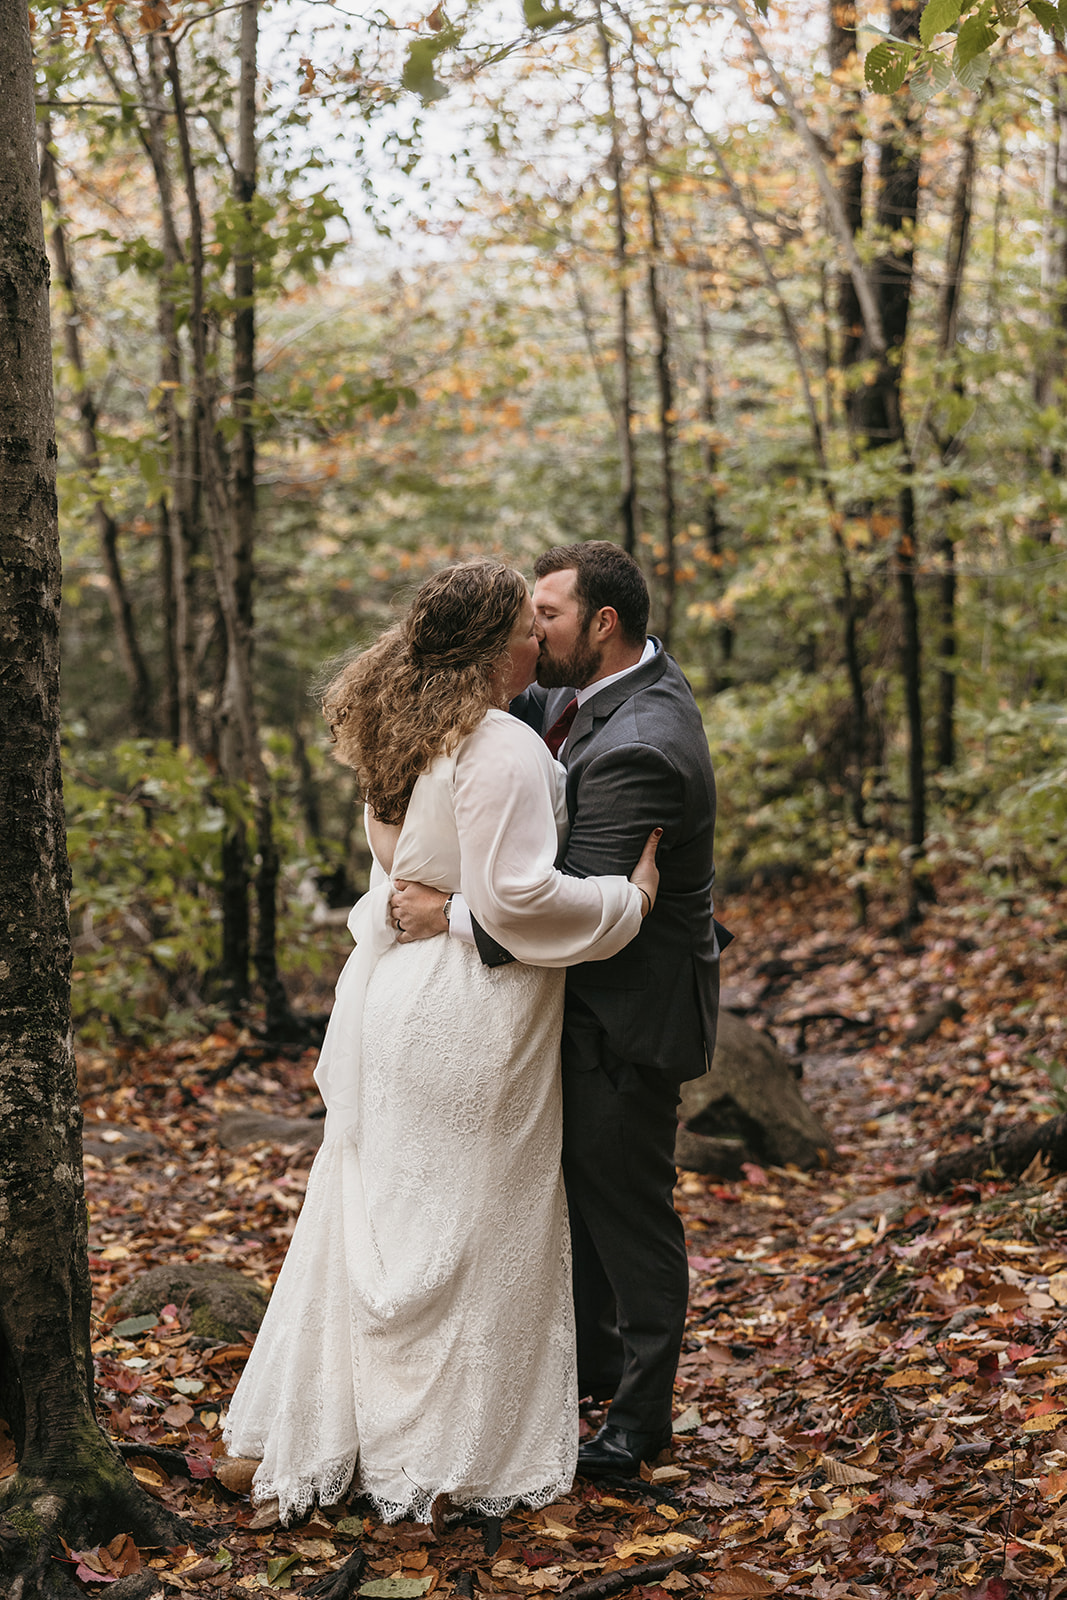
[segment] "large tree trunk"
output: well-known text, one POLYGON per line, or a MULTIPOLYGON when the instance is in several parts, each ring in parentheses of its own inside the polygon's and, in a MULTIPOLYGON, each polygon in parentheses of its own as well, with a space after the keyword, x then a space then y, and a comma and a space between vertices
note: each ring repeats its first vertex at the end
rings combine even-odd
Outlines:
POLYGON ((0 555, 5 581, 0 593, 5 692, 0 698, 0 837, 0 893, 5 907, 0 939, 0 1414, 15 1438, 18 1470, 0 1486, 0 1571, 9 1600, 79 1593, 56 1560, 58 1532, 74 1545, 127 1531, 149 1542, 176 1542, 184 1529, 142 1492, 94 1420, 86 1207, 82 1180, 80 1112, 70 1035, 68 906, 69 872, 66 855, 59 752, 59 563, 48 285, 35 140, 33 70, 25 0, 0 0, 0 292, 0 555))

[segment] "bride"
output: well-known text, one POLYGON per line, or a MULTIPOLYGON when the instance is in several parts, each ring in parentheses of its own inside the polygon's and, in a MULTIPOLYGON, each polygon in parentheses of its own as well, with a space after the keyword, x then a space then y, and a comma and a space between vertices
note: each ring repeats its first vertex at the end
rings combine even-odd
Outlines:
POLYGON ((338 982, 336 1002, 315 1076, 327 1108, 324 1141, 310 1174, 304 1206, 263 1324, 230 1408, 224 1436, 232 1454, 259 1459, 253 1497, 278 1500, 284 1521, 341 1499, 353 1478, 384 1519, 430 1520, 434 1502, 500 1516, 515 1504, 544 1505, 571 1487, 576 1460, 578 1419, 567 1219, 560 1169, 561 1119, 558 1068, 565 966, 612 956, 634 936, 657 891, 653 834, 631 879, 564 877, 554 866, 566 823, 563 773, 538 735, 503 709, 533 678, 539 653, 532 605, 522 575, 494 562, 447 567, 422 585, 405 620, 341 670, 323 701, 340 760, 356 769, 368 803, 368 832, 375 861, 370 888, 349 918, 356 946, 338 982), (481 926, 518 958, 512 965, 485 968, 471 944, 445 938, 399 944, 387 907, 393 877, 463 894, 481 926))

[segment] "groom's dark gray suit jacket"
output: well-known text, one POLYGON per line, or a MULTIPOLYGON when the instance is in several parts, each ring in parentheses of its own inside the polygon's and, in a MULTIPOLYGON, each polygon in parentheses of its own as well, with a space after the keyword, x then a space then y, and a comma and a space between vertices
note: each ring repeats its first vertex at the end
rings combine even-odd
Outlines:
MULTIPOLYGON (((570 967, 567 972, 567 1004, 588 1007, 605 1031, 607 1047, 624 1060, 660 1070, 676 1083, 703 1074, 714 1048, 719 990, 719 947, 712 910, 715 785, 703 724, 687 680, 656 640, 656 655, 590 698, 578 709, 565 750, 570 834, 558 865, 571 875, 630 874, 649 833, 656 825, 665 829, 658 856, 661 879, 655 907, 632 942, 611 959, 570 967)), ((512 711, 541 733, 550 728, 574 694, 571 689, 547 690, 534 686, 512 704, 512 711)), ((484 959, 492 959, 481 929, 476 930, 484 959)))

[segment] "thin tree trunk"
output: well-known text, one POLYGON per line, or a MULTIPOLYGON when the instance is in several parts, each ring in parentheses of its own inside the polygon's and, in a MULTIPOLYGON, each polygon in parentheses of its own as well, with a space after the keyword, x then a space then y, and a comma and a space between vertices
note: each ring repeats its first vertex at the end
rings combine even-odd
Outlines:
POLYGON ((170 534, 168 505, 165 498, 159 502, 159 556, 161 580, 163 641, 163 724, 167 738, 176 745, 181 742, 179 715, 180 696, 176 628, 175 624, 177 605, 174 582, 173 557, 170 534))
MULTIPOLYGON (((1045 213, 1045 236, 1042 263, 1042 286, 1048 317, 1048 347, 1036 370, 1034 399, 1043 410, 1060 404, 1067 367, 1067 47, 1062 38, 1055 38, 1051 77, 1052 136, 1049 142, 1045 213)), ((1063 453, 1058 447, 1044 446, 1040 453, 1041 468, 1055 480, 1063 475, 1063 453)), ((1034 522, 1034 532, 1040 544, 1051 542, 1054 521, 1047 513, 1034 522)))
MULTIPOLYGON (((701 124, 690 101, 673 85, 672 96, 686 109, 695 127, 699 128, 714 154, 719 171, 745 227, 749 245, 758 261, 777 308, 787 342, 793 352, 808 417, 820 481, 829 514, 830 527, 841 575, 845 659, 852 703, 851 730, 852 755, 851 796, 853 819, 861 834, 865 827, 863 784, 867 734, 866 703, 858 643, 858 611, 842 520, 829 475, 823 430, 805 352, 796 324, 750 208, 718 141, 701 124)), ((861 886, 858 892, 858 909, 861 922, 866 916, 866 896, 861 886)))
POLYGON ((0 636, 4 641, 4 693, 0 697, 0 891, 5 909, 0 935, 0 1400, 0 1415, 14 1437, 18 1470, 0 1484, 0 1585, 7 1596, 46 1599, 79 1593, 57 1557, 59 1533, 75 1546, 127 1531, 146 1543, 176 1543, 184 1528, 142 1491, 94 1420, 87 1229, 81 1155, 81 1117, 70 1032, 69 869, 65 843, 59 741, 59 634, 60 578, 47 259, 42 225, 29 16, 24 0, 0 0, 0 284, 0 564, 0 636))
MULTIPOLYGON (((145 41, 147 78, 143 75, 131 39, 115 21, 145 112, 145 121, 136 120, 137 135, 153 169, 160 206, 163 269, 158 284, 157 329, 161 353, 159 409, 168 446, 170 490, 164 501, 167 537, 169 541, 176 713, 173 735, 178 743, 197 749, 197 676, 195 660, 195 578, 193 564, 197 546, 197 489, 187 426, 176 401, 183 384, 175 289, 186 265, 177 227, 163 108, 164 100, 159 38, 150 32, 145 41)), ((116 93, 123 95, 123 85, 98 41, 95 56, 116 93)))
MULTIPOLYGON (((225 781, 237 789, 246 782, 250 785, 260 864, 256 885, 257 911, 256 970, 266 1003, 268 1034, 289 1037, 298 1029, 278 974, 276 954, 276 901, 279 861, 274 837, 272 792, 260 745, 253 686, 250 581, 255 508, 254 373, 254 323, 250 259, 245 262, 242 282, 248 294, 237 297, 241 325, 236 357, 235 384, 240 386, 239 470, 229 490, 216 421, 215 394, 211 383, 204 295, 203 225, 185 100, 175 43, 168 37, 165 46, 190 222, 189 246, 190 316, 195 378, 199 399, 199 456, 216 592, 226 645, 225 675, 217 710, 220 767, 225 781)), ((226 842, 231 891, 224 904, 224 974, 237 1004, 247 998, 250 937, 247 851, 243 825, 233 827, 226 842), (238 852, 243 855, 244 891, 238 888, 238 852)), ((234 177, 246 211, 244 253, 251 257, 253 243, 251 206, 255 185, 255 123, 257 0, 244 0, 242 10, 239 156, 234 177)))
POLYGON ((255 267, 253 202, 256 190, 256 103, 258 16, 257 0, 242 0, 240 32, 237 153, 233 177, 233 193, 241 218, 241 233, 234 260, 234 386, 233 405, 239 428, 234 453, 233 484, 233 514, 237 599, 240 616, 251 642, 253 553, 256 513, 256 441, 254 416, 255 386, 255 267))
MULTIPOLYGON (((832 142, 838 190, 844 215, 853 238, 859 237, 863 224, 863 183, 864 177, 863 136, 860 124, 862 93, 853 81, 858 60, 857 43, 857 22, 855 0, 829 0, 828 52, 831 75, 838 88, 832 134, 832 142)), ((857 360, 863 334, 863 315, 852 274, 843 271, 838 275, 837 306, 840 329, 838 365, 845 376, 857 360)))
MULTIPOLYGON (((81 437, 78 465, 91 483, 101 470, 97 425, 97 403, 87 380, 80 334, 82 319, 73 266, 62 217, 57 168, 53 153, 51 120, 46 111, 39 128, 41 195, 52 211, 51 246, 56 275, 64 293, 63 325, 65 353, 78 382, 75 403, 79 412, 81 437)), ((129 686, 131 727, 138 737, 150 737, 153 732, 153 696, 147 667, 138 641, 132 608, 118 551, 118 526, 97 494, 93 509, 107 583, 107 594, 120 658, 129 686)))
MULTIPOLYGON (((250 665, 253 646, 253 583, 256 516, 255 328, 255 222, 253 208, 257 180, 256 119, 258 20, 258 0, 244 0, 241 10, 238 142, 234 174, 234 197, 242 212, 242 237, 234 268, 234 410, 241 423, 236 446, 233 497, 236 599, 250 665)), ((250 765, 259 861, 255 884, 257 914, 254 953, 256 974, 265 1002, 267 1035, 274 1038, 291 1037, 300 1031, 280 977, 277 958, 277 906, 280 860, 275 838, 273 789, 259 751, 258 731, 253 727, 250 765)))
MULTIPOLYGON (((187 253, 190 333, 197 426, 197 456, 203 508, 225 645, 225 666, 215 716, 221 780, 239 797, 256 742, 246 628, 239 596, 238 570, 231 530, 231 517, 216 431, 215 392, 209 369, 208 333, 204 294, 203 222, 177 51, 172 38, 164 41, 166 77, 171 89, 189 222, 187 253)), ((247 839, 244 822, 231 815, 222 849, 223 879, 222 975, 232 1007, 245 1005, 249 995, 251 933, 247 839)))
MULTIPOLYGON (((941 492, 941 532, 938 543, 940 562, 937 589, 938 625, 938 707, 936 741, 936 764, 939 771, 955 765, 955 720, 957 652, 956 607, 957 586, 955 544, 949 526, 949 510, 959 499, 958 491, 950 485, 941 492)), ((951 218, 945 276, 939 310, 939 355, 952 366, 952 389, 959 398, 963 396, 963 380, 960 362, 955 355, 959 307, 970 237, 977 144, 973 120, 964 135, 951 218)), ((947 468, 960 450, 960 432, 956 429, 939 443, 942 465, 947 468)))
MULTIPOLYGON (((700 406, 704 432, 701 447, 703 477, 703 520, 705 541, 714 568, 721 583, 725 560, 723 538, 724 528, 719 508, 719 495, 716 481, 720 463, 716 436, 717 412, 711 342, 711 331, 706 302, 698 278, 695 289, 696 312, 700 337, 699 356, 700 406)), ((722 617, 717 628, 720 658, 712 688, 714 693, 729 686, 735 639, 733 626, 726 617, 722 617)))
POLYGON ((639 516, 637 496, 637 476, 633 426, 632 359, 630 334, 628 236, 624 188, 624 168, 616 107, 610 42, 598 3, 597 10, 599 35, 603 57, 609 108, 611 143, 609 170, 612 177, 616 272, 618 397, 616 411, 616 423, 620 461, 620 490, 619 513, 624 549, 636 556, 639 534, 639 516))
POLYGON ((676 521, 676 497, 674 451, 676 417, 671 356, 670 320, 667 302, 660 279, 661 239, 661 221, 652 175, 652 165, 648 129, 641 106, 636 59, 631 55, 644 172, 649 231, 649 251, 646 268, 647 293, 655 334, 655 363, 658 403, 658 428, 662 494, 663 592, 660 632, 665 647, 670 649, 677 584, 675 549, 676 521))
POLYGON ((597 338, 592 311, 577 266, 573 261, 568 261, 568 269, 573 285, 583 333, 590 360, 606 409, 613 420, 617 417, 618 399, 612 389, 597 338))

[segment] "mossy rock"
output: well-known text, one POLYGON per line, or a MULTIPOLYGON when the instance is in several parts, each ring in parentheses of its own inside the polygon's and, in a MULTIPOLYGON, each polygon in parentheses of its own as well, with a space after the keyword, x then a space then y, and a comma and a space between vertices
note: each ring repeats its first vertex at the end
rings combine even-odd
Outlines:
POLYGON ((251 1279, 232 1269, 214 1264, 197 1262, 167 1264, 152 1269, 123 1288, 109 1304, 126 1316, 157 1314, 166 1304, 187 1305, 190 1313, 190 1328, 195 1335, 221 1342, 237 1342, 243 1333, 256 1333, 264 1316, 269 1295, 251 1279))
POLYGON ((716 1046, 709 1072, 681 1085, 679 1141, 674 1155, 678 1167, 731 1179, 738 1176, 744 1161, 781 1166, 793 1163, 804 1171, 828 1164, 836 1155, 829 1131, 803 1100, 797 1080, 796 1064, 783 1054, 768 1035, 757 1031, 726 1010, 720 1008, 716 1046))

